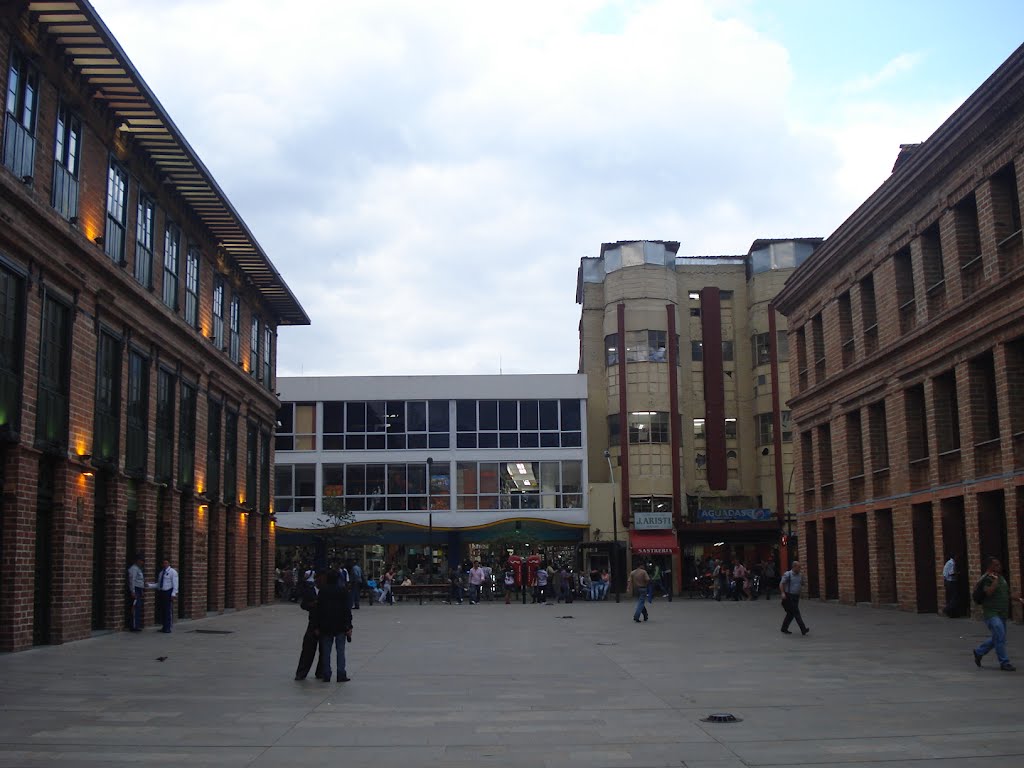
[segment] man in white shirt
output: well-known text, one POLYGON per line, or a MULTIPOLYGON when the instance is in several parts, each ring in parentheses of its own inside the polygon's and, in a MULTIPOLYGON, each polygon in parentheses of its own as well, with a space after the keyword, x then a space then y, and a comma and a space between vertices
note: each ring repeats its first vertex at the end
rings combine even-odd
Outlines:
POLYGON ((471 590, 471 597, 470 602, 475 605, 479 603, 481 589, 484 581, 484 571, 479 562, 475 561, 473 567, 469 573, 469 582, 471 590))
POLYGON ((944 613, 946 617, 954 618, 956 611, 957 593, 957 578, 955 558, 953 554, 950 554, 942 572, 945 591, 945 602, 944 613))
POLYGON ((143 568, 144 564, 143 554, 137 553, 134 562, 129 568, 127 574, 127 589, 131 607, 130 618, 130 631, 139 633, 142 629, 143 605, 143 597, 146 584, 143 568))
POLYGON ((178 594, 179 582, 178 572, 171 567, 168 558, 163 558, 162 569, 158 575, 156 585, 158 610, 162 623, 162 632, 169 634, 172 630, 174 607, 174 601, 178 594))

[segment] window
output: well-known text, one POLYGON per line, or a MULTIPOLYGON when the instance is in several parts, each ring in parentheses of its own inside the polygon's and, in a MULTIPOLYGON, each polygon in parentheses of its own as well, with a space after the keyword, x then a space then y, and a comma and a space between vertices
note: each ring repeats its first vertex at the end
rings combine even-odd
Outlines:
POLYGON ((798 376, 799 388, 801 391, 807 388, 809 383, 808 368, 807 343, 806 334, 806 327, 802 326, 796 330, 797 346, 798 376))
POLYGON ((728 439, 737 439, 737 418, 725 418, 725 437, 728 439))
POLYGON ((619 414, 611 414, 607 417, 608 433, 608 444, 613 445, 618 444, 620 437, 620 423, 619 414))
POLYGON ((231 299, 229 321, 229 333, 230 359, 237 364, 241 364, 240 345, 240 299, 238 294, 234 294, 231 299))
POLYGON ((776 334, 777 352, 778 360, 780 362, 788 361, 789 355, 789 348, 787 331, 777 331, 776 334))
MULTIPOLYGON (((282 404, 278 411, 277 418, 278 424, 275 441, 275 449, 279 451, 306 450, 316 450, 316 403, 295 403, 287 402, 282 404)), ((325 423, 325 432, 327 428, 325 423)))
POLYGON ((259 485, 259 512, 264 515, 269 515, 271 511, 270 502, 271 497, 270 490, 270 459, 271 455, 270 444, 270 432, 261 428, 259 439, 260 454, 259 471, 260 476, 259 485))
POLYGON ((237 504, 237 464, 238 442, 238 411, 227 410, 225 417, 224 448, 224 480, 223 485, 224 491, 223 500, 225 504, 232 505, 237 504))
POLYGON ((719 294, 720 300, 723 302, 728 301, 732 301, 734 297, 734 291, 730 290, 720 290, 719 294))
POLYGON ((848 473, 851 478, 861 478, 864 474, 864 461, 862 418, 859 410, 853 410, 846 415, 846 448, 848 473))
POLYGON ((17 177, 31 181, 34 175, 35 135, 39 93, 38 73, 22 54, 13 50, 9 70, 4 129, 3 162, 17 177))
POLYGON ((125 254, 127 218, 128 177, 123 168, 111 158, 108 167, 108 173, 106 203, 106 226, 104 236, 104 251, 115 263, 122 265, 127 263, 125 254))
POLYGON ((195 481, 195 449, 196 427, 197 393, 196 387, 183 381, 180 389, 179 440, 178 482, 180 488, 192 488, 195 481))
POLYGON ((78 181, 81 143, 81 121, 62 103, 58 111, 56 133, 55 160, 52 201, 53 206, 66 220, 78 215, 79 183, 78 181))
POLYGON ((722 341, 722 356, 723 362, 732 362, 734 359, 734 347, 732 341, 722 341))
POLYGON ((47 294, 44 300, 40 349, 36 433, 36 446, 45 450, 66 450, 69 406, 71 334, 69 307, 47 294))
POLYGON ((889 468, 889 449, 887 433, 886 412, 885 401, 879 401, 870 405, 868 409, 868 422, 871 452, 874 472, 889 468))
POLYGON ((766 333, 756 334, 751 337, 752 351, 752 357, 754 366, 765 365, 770 364, 770 334, 766 333))
POLYGON ((665 331, 640 330, 626 332, 626 362, 667 362, 667 335, 665 331))
POLYGON ((869 274, 859 281, 862 326, 864 337, 864 352, 865 356, 872 354, 878 349, 878 338, 877 315, 873 275, 869 274))
POLYGON ((219 351, 225 350, 224 306, 225 286, 224 278, 218 274, 214 279, 212 302, 212 330, 213 336, 212 341, 216 349, 219 351))
POLYGON ((269 389, 273 389, 272 376, 273 357, 272 356, 273 332, 269 325, 265 324, 264 329, 263 358, 263 376, 262 380, 265 386, 269 389))
POLYGON ((489 511, 499 509, 529 510, 534 509, 582 509, 582 469, 580 461, 527 461, 514 458, 495 462, 458 462, 456 480, 457 508, 464 511, 489 511))
MULTIPOLYGON (((275 485, 274 490, 274 505, 275 513, 299 512, 316 512, 316 464, 276 464, 274 471, 275 485)), ((326 476, 327 467, 323 468, 326 476)))
POLYGON ((852 365, 855 360, 855 352, 852 307, 850 292, 846 291, 838 297, 839 330, 842 353, 842 363, 844 367, 852 365))
POLYGON ((695 440, 702 441, 706 439, 705 424, 705 418, 694 418, 692 422, 695 440))
POLYGON ((206 466, 207 482, 206 495, 212 500, 220 499, 221 483, 221 438, 222 406, 220 402, 210 397, 208 401, 207 434, 207 451, 206 466))
POLYGON ((149 360, 137 352, 131 351, 129 355, 127 405, 126 453, 125 470, 131 476, 136 478, 145 477, 146 473, 148 443, 149 379, 149 360))
POLYGON ((935 223, 923 231, 920 238, 923 271, 930 310, 935 311, 942 308, 940 300, 945 294, 944 256, 943 255, 939 223, 935 223))
POLYGON ((580 400, 480 400, 456 400, 457 448, 578 447, 582 444, 580 400))
POLYGON ((907 452, 909 461, 913 462, 929 457, 929 447, 927 421, 927 415, 924 384, 919 384, 908 388, 904 392, 904 404, 905 420, 907 431, 907 452))
POLYGON ((168 221, 165 228, 163 283, 162 297, 164 304, 174 311, 178 311, 178 287, 180 231, 175 223, 168 221))
POLYGON ((121 371, 121 343, 119 339, 106 331, 101 331, 98 338, 97 361, 97 377, 93 449, 93 458, 98 461, 116 465, 118 459, 121 371))
POLYGON ((404 449, 449 448, 449 400, 432 401, 354 401, 350 402, 328 401, 323 403, 323 450, 404 449))
POLYGON ((257 503, 258 431, 255 423, 247 422, 246 441, 245 492, 244 504, 252 509, 257 503))
POLYGON ((991 179, 991 200, 998 259, 1001 274, 1005 274, 1024 263, 1024 240, 1022 240, 1022 224, 1018 180, 1014 163, 1010 162, 995 173, 991 179))
POLYGON ((159 483, 171 483, 173 467, 173 455, 176 376, 171 371, 162 368, 158 370, 157 385, 157 407, 155 431, 155 457, 154 480, 159 483))
POLYGON ((823 321, 822 315, 820 312, 812 318, 812 338, 815 373, 815 381, 818 385, 825 380, 826 374, 826 364, 823 321))
POLYGON ((691 359, 695 362, 699 362, 703 360, 703 346, 701 341, 691 341, 691 359))
POLYGON ((916 326, 916 313, 915 292, 911 253, 909 245, 898 251, 893 257, 896 286, 896 297, 899 315, 901 333, 907 333, 916 326))
POLYGON ((260 330, 260 317, 254 314, 251 319, 250 350, 249 369, 250 375, 258 379, 262 373, 260 359, 260 341, 261 337, 260 330))
POLYGON ((619 357, 618 342, 618 334, 611 334, 606 336, 605 337, 605 344, 606 366, 610 366, 618 364, 619 357))
POLYGON ((17 431, 19 427, 21 402, 21 381, 23 369, 25 333, 24 328, 25 282, 21 277, 0 265, 0 431, 17 431))
POLYGON ((957 261, 960 267, 963 298, 967 298, 982 287, 984 280, 984 273, 976 195, 972 193, 954 207, 954 221, 956 236, 957 261))
POLYGON ((199 316, 199 250, 194 247, 189 247, 186 257, 185 288, 185 321, 194 328, 198 328, 199 316))
POLYGON ((147 289, 153 289, 153 260, 155 221, 155 205, 149 197, 140 192, 137 209, 135 258, 134 273, 136 280, 147 289))
POLYGON ((667 443, 669 439, 669 415, 665 412, 631 412, 629 416, 629 443, 667 443))
MULTIPOLYGON (((774 441, 774 437, 773 414, 769 413, 757 414, 758 440, 758 446, 772 445, 774 441)), ((790 411, 782 411, 780 414, 782 425, 782 436, 783 442, 790 442, 792 439, 791 424, 791 416, 790 411)))
POLYGON ((961 447, 960 436, 960 416, 955 371, 951 370, 935 377, 933 384, 934 409, 936 428, 937 449, 940 454, 958 451, 961 447))

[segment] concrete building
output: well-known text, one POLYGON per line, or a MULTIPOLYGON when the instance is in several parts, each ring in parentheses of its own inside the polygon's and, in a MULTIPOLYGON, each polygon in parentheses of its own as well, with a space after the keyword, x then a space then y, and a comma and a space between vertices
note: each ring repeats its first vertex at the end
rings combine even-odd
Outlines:
POLYGON ((1024 47, 1020 48, 922 144, 903 147, 891 176, 842 224, 790 279, 776 302, 789 321, 790 346, 798 364, 790 367, 792 394, 790 401, 799 438, 795 486, 810 594, 847 603, 896 604, 905 611, 934 612, 942 606, 942 564, 950 553, 960 562, 960 613, 968 610, 970 586, 979 576, 984 555, 1000 556, 1015 594, 1022 582, 1024 482, 1024 252, 1021 229, 1024 168, 1024 47))
MULTIPOLYGON (((581 259, 576 300, 581 305, 579 370, 588 377, 588 463, 592 486, 591 539, 628 538, 632 553, 673 571, 677 590, 697 562, 712 555, 754 563, 771 556, 785 522, 786 498, 780 498, 778 479, 792 477, 789 414, 773 404, 770 303, 788 276, 813 251, 820 239, 757 240, 745 255, 680 257, 676 241, 625 241, 604 244, 598 257, 581 259), (775 413, 782 430, 776 443, 775 413), (619 519, 608 513, 614 503, 619 519)), ((788 359, 783 324, 776 337, 781 402, 789 396, 788 359)))
POLYGON ((586 378, 576 374, 354 377, 282 377, 278 384, 282 400, 277 429, 274 509, 279 525, 279 547, 284 562, 299 557, 324 559, 329 553, 361 560, 367 573, 376 576, 384 563, 411 571, 421 566, 440 576, 469 557, 481 557, 500 567, 511 548, 522 556, 539 549, 544 558, 572 564, 587 527, 586 378))
POLYGON ((275 395, 276 328, 282 324, 308 324, 308 318, 245 224, 88 2, 43 2, 0 4, 0 58, 7 70, 6 106, 0 132, 0 541, 0 651, 85 638, 94 630, 123 629, 126 613, 125 569, 139 551, 151 581, 165 556, 180 571, 179 617, 259 604, 272 597, 273 526, 270 519, 271 435, 278 401, 275 395))

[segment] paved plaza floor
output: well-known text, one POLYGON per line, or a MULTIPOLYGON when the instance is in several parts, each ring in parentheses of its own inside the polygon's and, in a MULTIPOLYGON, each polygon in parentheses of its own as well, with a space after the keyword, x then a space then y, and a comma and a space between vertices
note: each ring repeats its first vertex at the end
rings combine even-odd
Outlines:
MULTIPOLYGON (((180 623, 173 633, 109 634, 70 644, 0 656, 0 766, 260 766, 412 768, 443 766, 617 767, 878 766, 1024 766, 1024 672, 1000 672, 992 653, 977 670, 970 651, 984 634, 983 623, 808 601, 803 608, 811 634, 782 635, 779 601, 746 603, 657 599, 647 624, 632 623, 630 601, 621 603, 416 605, 377 606, 357 611, 354 641, 348 648, 349 683, 293 680, 305 615, 292 603, 180 623), (741 722, 722 724, 702 720, 720 711, 734 714, 741 722)), ((1024 632, 1010 627, 1010 658, 1024 663, 1024 632)))

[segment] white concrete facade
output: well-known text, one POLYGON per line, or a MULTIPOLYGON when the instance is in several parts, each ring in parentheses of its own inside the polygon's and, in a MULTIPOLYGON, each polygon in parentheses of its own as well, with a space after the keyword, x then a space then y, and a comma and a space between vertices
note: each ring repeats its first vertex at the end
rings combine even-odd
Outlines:
MULTIPOLYGON (((290 449, 276 449, 277 491, 285 489, 288 467, 315 467, 315 497, 306 497, 300 509, 284 509, 275 496, 275 512, 279 529, 301 530, 322 527, 325 471, 348 465, 408 465, 411 484, 413 467, 423 468, 432 459, 431 479, 446 472, 449 479, 447 491, 432 490, 427 498, 431 509, 356 509, 353 513, 356 523, 376 522, 426 528, 429 520, 435 531, 482 528, 518 519, 584 529, 588 521, 586 375, 574 374, 538 375, 393 376, 377 377, 279 377, 278 386, 284 414, 290 405, 302 404, 306 418, 312 417, 316 437, 290 449), (324 448, 325 408, 339 408, 341 403, 428 403, 431 409, 445 402, 448 414, 447 447, 324 448), (460 494, 460 468, 472 464, 514 468, 525 474, 541 467, 544 473, 561 468, 561 486, 555 494, 497 494, 487 499, 495 508, 466 507, 472 496, 460 494), (458 447, 459 439, 468 439, 469 433, 458 433, 458 402, 500 402, 507 411, 515 401, 516 429, 489 432, 517 442, 517 447, 458 447), (578 445, 566 445, 566 429, 544 432, 528 426, 525 413, 535 402, 550 408, 556 402, 559 414, 570 412, 574 401, 579 403, 578 424, 569 434, 578 445), (518 441, 527 442, 524 432, 550 441, 562 436, 559 445, 521 447, 518 441), (578 473, 578 491, 564 491, 564 479, 573 472, 578 473), (447 505, 438 497, 447 494, 447 505)), ((367 507, 383 504, 374 496, 362 497, 367 507)), ((441 432, 429 435, 442 441, 441 432)))

